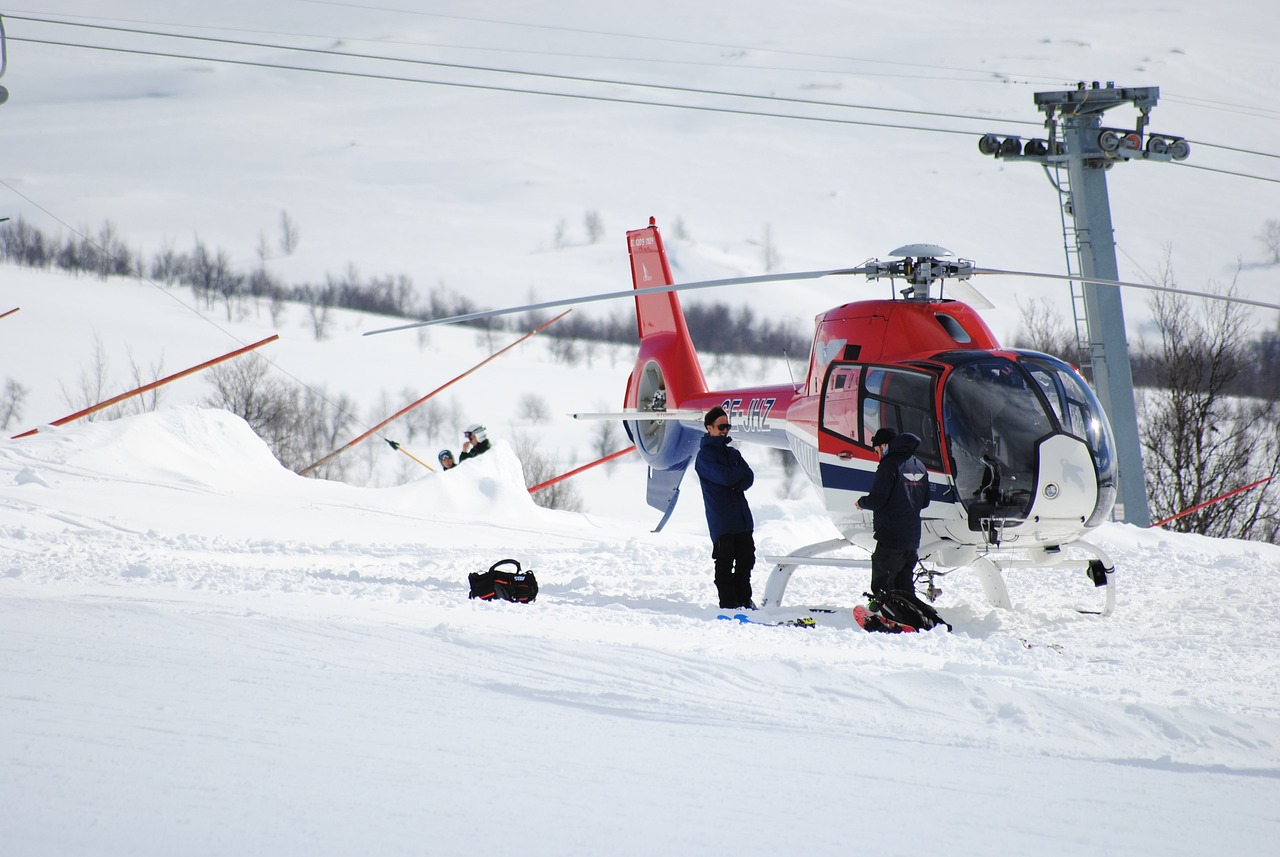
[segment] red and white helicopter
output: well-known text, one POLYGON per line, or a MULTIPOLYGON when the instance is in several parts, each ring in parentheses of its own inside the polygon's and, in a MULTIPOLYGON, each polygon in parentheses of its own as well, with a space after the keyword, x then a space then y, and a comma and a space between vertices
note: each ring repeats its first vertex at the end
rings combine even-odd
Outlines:
POLYGON ((1048 354, 1003 348, 977 313, 966 303, 929 294, 932 286, 978 273, 1014 273, 977 269, 968 260, 943 261, 951 253, 935 245, 912 245, 895 250, 892 261, 872 260, 856 268, 675 284, 658 227, 651 217, 649 226, 627 232, 633 290, 413 323, 373 333, 600 300, 634 296, 640 344, 620 412, 574 415, 584 419, 621 419, 649 469, 647 502, 664 513, 659 530, 674 508, 685 471, 697 453, 705 411, 723 405, 740 441, 789 450, 820 494, 840 537, 761 560, 774 564, 760 606, 778 606, 797 565, 867 568, 873 546, 871 513, 857 509, 854 501, 869 491, 879 459, 869 443, 877 429, 887 426, 922 438, 916 454, 927 467, 931 493, 919 555, 931 598, 936 596, 935 576, 963 566, 975 570, 992 605, 1010 607, 1003 571, 1013 568, 1054 566, 1084 571, 1094 586, 1105 589, 1104 616, 1114 607, 1114 563, 1104 550, 1084 537, 1110 517, 1117 490, 1117 460, 1111 427, 1093 390, 1074 367, 1048 354), (804 382, 720 390, 709 389, 685 322, 677 291, 746 283, 843 275, 903 280, 902 298, 851 302, 819 314, 804 382), (863 549, 859 558, 821 556, 852 546, 863 549))

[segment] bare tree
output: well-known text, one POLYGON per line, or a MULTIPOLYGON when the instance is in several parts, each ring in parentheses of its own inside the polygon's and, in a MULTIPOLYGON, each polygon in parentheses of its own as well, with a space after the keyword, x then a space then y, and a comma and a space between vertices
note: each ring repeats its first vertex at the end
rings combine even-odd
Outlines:
MULTIPOLYGON (((1237 304, 1212 300, 1192 311, 1188 297, 1160 294, 1150 301, 1161 338, 1159 350, 1149 356, 1154 367, 1158 389, 1148 390, 1140 400, 1141 436, 1145 454, 1147 491, 1155 518, 1165 518, 1216 499, 1258 479, 1280 475, 1280 405, 1274 395, 1269 398, 1232 397, 1227 392, 1247 360, 1250 325, 1248 313, 1237 304)), ((1269 485, 1206 506, 1168 524, 1176 530, 1220 537, 1275 539, 1280 523, 1280 485, 1269 485)), ((1170 274, 1164 273, 1165 285, 1173 285, 1170 274)), ((1234 285, 1221 293, 1234 294, 1234 285)))
MULTIPOLYGON (((165 395, 165 387, 157 387, 121 402, 116 408, 119 414, 137 414, 157 411, 165 395)), ((126 349, 134 389, 139 388, 154 382, 162 377, 164 362, 163 355, 155 361, 145 373, 133 354, 132 347, 126 349)))
POLYGON ((518 399, 516 412, 517 417, 535 424, 545 423, 549 416, 549 407, 544 397, 534 393, 525 393, 518 399))
POLYGON ((603 221, 598 211, 594 210, 588 210, 584 217, 584 223, 589 243, 593 244, 597 243, 604 237, 605 229, 603 221))
POLYGON ((1268 220, 1264 225, 1263 232, 1257 237, 1264 245, 1270 257, 1270 264, 1280 264, 1280 220, 1268 220))
POLYGON ((182 281, 189 264, 189 260, 186 256, 175 251, 170 243, 152 258, 150 269, 150 278, 169 287, 182 281))
POLYGON ((0 396, 0 429, 7 429, 11 422, 22 419, 23 413, 23 404, 29 392, 28 388, 11 378, 7 378, 4 389, 0 396))
MULTIPOLYGON (((100 337, 95 333, 92 365, 82 369, 78 390, 71 391, 60 381, 59 385, 64 400, 72 411, 79 411, 101 402, 107 398, 106 391, 109 381, 109 360, 105 346, 100 337)), ((86 419, 93 420, 95 415, 88 415, 86 419)))
POLYGON ((299 233, 297 225, 286 211, 282 211, 280 219, 280 237, 279 246, 282 253, 287 256, 292 255, 297 248, 299 241, 299 233))
POLYGON ((316 341, 321 341, 326 338, 330 321, 330 311, 333 305, 337 289, 333 283, 329 281, 324 288, 320 288, 308 285, 303 288, 303 295, 308 307, 309 316, 312 322, 313 332, 316 341))
POLYGON ((24 266, 42 268, 50 265, 56 251, 42 233, 20 217, 0 230, 0 257, 24 266))
POLYGON ((1016 348, 1040 351, 1074 364, 1081 361, 1076 337, 1061 314, 1056 310, 1047 298, 1037 296, 1025 305, 1018 301, 1022 328, 1013 343, 1016 348))
POLYGON ((213 368, 206 377, 214 389, 204 402, 207 406, 225 409, 243 418, 264 441, 281 462, 287 464, 285 458, 292 460, 293 441, 291 435, 297 423, 298 399, 295 391, 282 382, 270 376, 270 364, 257 354, 247 354, 213 368))
POLYGON ((255 252, 260 268, 265 266, 265 264, 270 258, 270 246, 265 232, 260 231, 255 252))
MULTIPOLYGON (((522 435, 518 435, 512 439, 512 448, 522 465, 526 487, 532 487, 560 475, 556 462, 540 450, 534 440, 522 435)), ((582 511, 583 503, 580 493, 571 480, 564 480, 541 490, 532 495, 534 502, 541 507, 568 511, 582 511)))
MULTIPOLYGON (((594 450, 598 458, 602 458, 619 451, 623 444, 619 438, 620 432, 619 428, 621 424, 613 420, 603 420, 598 422, 594 431, 594 450)), ((611 468, 614 462, 610 462, 606 467, 611 468)))
MULTIPOLYGON (((285 466, 294 471, 304 468, 343 446, 349 439, 351 425, 354 421, 355 402, 344 394, 331 401, 324 389, 304 388, 297 411, 297 420, 292 435, 291 460, 280 459, 285 466)), ((307 474, 313 478, 343 480, 353 459, 338 455, 307 474)))
POLYGON ((761 246, 761 260, 766 273, 772 273, 778 270, 780 263, 780 254, 773 237, 771 224, 765 224, 761 246))

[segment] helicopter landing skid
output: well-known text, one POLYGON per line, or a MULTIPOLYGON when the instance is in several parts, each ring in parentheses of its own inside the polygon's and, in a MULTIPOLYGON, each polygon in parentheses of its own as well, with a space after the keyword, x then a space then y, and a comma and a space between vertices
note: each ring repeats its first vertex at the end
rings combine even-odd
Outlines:
MULTIPOLYGON (((839 538, 816 543, 802 547, 785 556, 760 556, 759 560, 774 564, 766 585, 761 607, 780 607, 787 586, 796 568, 801 565, 870 570, 870 559, 823 558, 818 555, 854 545, 849 540, 839 538)), ((1012 604, 1003 575, 1005 569, 1017 567, 1043 567, 1056 565, 1065 561, 1065 556, 1055 551, 1044 555, 1037 560, 998 560, 984 555, 964 564, 976 573, 987 602, 999 609, 1012 609, 1012 604)), ((1107 616, 1113 611, 1115 602, 1114 565, 1109 556, 1094 544, 1083 540, 1076 540, 1071 547, 1084 549, 1094 555, 1088 562, 1086 571, 1096 588, 1105 588, 1103 608, 1099 610, 1076 609, 1082 613, 1107 616)), ((931 544, 923 553, 927 554, 931 544)))
MULTIPOLYGON (((1078 564, 1080 560, 1069 560, 1060 548, 1052 551, 1045 551, 1033 559, 1010 560, 993 559, 984 555, 968 565, 978 574, 985 594, 991 605, 1007 609, 1011 607, 1002 572, 1011 568, 1051 568, 1058 565, 1078 564)), ((1105 589, 1102 609, 1075 608, 1079 613, 1106 616, 1111 614, 1115 605, 1114 563, 1105 551, 1088 541, 1079 539, 1070 543, 1070 547, 1084 550, 1093 555, 1086 562, 1085 572, 1096 588, 1105 589)))
POLYGON ((833 558, 821 558, 816 555, 851 546, 852 542, 842 538, 838 538, 816 543, 800 548, 785 556, 761 556, 761 560, 775 564, 767 582, 764 595, 760 607, 775 607, 780 605, 791 576, 797 566, 801 565, 828 566, 847 568, 870 569, 870 559, 861 560, 833 558))

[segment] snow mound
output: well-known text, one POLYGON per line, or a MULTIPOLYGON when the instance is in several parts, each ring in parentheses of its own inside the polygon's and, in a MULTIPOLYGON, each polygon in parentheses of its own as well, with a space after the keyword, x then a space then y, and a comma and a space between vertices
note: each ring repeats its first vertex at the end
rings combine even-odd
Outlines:
POLYGON ((395 488, 363 488, 300 476, 284 468, 244 420, 224 410, 187 406, 110 421, 44 429, 37 435, 0 444, 0 483, 11 484, 29 524, 38 531, 63 528, 69 521, 82 528, 143 528, 157 533, 213 535, 246 530, 259 538, 301 539, 422 538, 412 521, 442 523, 466 545, 483 539, 465 528, 515 520, 524 523, 557 514, 536 507, 525 486, 521 464, 507 444, 496 441, 490 451, 447 472, 423 470, 422 478, 395 488), (238 520, 226 520, 226 497, 236 500, 229 507, 238 520), (359 509, 359 527, 342 510, 359 509), (167 499, 155 504, 156 491, 167 499))

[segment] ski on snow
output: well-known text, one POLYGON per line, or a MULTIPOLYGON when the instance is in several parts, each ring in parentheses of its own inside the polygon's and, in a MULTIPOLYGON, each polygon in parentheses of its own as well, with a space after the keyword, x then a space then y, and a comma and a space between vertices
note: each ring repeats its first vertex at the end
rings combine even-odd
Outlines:
POLYGON ((776 627, 781 626, 812 628, 817 625, 812 618, 806 617, 794 619, 777 621, 762 621, 754 620, 744 613, 736 613, 732 615, 721 614, 716 617, 720 620, 736 621, 742 624, 753 624, 776 627))

